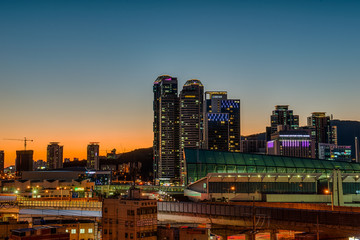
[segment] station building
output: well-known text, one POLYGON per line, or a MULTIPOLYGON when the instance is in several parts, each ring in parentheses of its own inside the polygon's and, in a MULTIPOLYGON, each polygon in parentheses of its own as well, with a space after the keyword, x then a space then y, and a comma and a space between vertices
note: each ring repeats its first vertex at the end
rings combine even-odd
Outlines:
POLYGON ((183 193, 191 199, 197 201, 201 201, 205 200, 210 201, 247 201, 288 202, 331 203, 332 199, 334 204, 339 205, 344 205, 348 204, 355 205, 360 201, 360 164, 352 162, 334 161, 305 158, 266 155, 242 153, 189 149, 185 149, 185 154, 188 186, 183 193))

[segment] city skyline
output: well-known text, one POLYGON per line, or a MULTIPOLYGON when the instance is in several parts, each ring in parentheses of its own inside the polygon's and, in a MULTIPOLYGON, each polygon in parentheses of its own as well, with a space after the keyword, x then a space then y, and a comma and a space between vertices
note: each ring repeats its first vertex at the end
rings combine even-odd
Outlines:
POLYGON ((300 126, 306 125, 306 118, 319 111, 334 115, 334 119, 351 120, 360 120, 360 113, 355 110, 360 99, 357 90, 360 86, 358 65, 360 32, 354 31, 360 22, 357 12, 360 3, 355 1, 343 2, 338 1, 298 2, 277 1, 271 4, 258 1, 230 2, 226 4, 215 1, 170 3, 165 2, 149 3, 140 1, 135 3, 120 3, 113 1, 103 4, 98 1, 89 2, 79 1, 73 3, 37 1, 0 2, 0 20, 4 35, 0 40, 0 82, 0 110, 2 114, 0 121, 0 150, 5 150, 5 167, 15 163, 16 150, 23 150, 23 143, 19 141, 7 141, 3 138, 30 138, 27 149, 34 150, 34 160, 46 159, 46 146, 51 142, 60 142, 64 147, 64 158, 75 157, 86 160, 86 147, 89 142, 100 142, 100 156, 114 148, 120 152, 152 146, 153 136, 152 83, 157 76, 165 74, 179 78, 179 90, 188 79, 200 79, 206 91, 228 91, 229 99, 241 99, 241 129, 242 135, 264 132, 269 123, 269 117, 275 105, 288 104, 300 117, 300 126))

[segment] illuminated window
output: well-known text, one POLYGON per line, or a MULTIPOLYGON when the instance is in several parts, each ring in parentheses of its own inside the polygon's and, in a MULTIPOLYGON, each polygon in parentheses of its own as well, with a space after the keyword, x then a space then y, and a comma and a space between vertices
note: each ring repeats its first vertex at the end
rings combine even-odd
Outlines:
POLYGON ((80 229, 80 234, 81 234, 85 233, 85 229, 80 229))
POLYGON ((71 234, 76 234, 76 229, 71 229, 71 234))
POLYGON ((88 233, 93 233, 93 229, 91 228, 89 228, 88 231, 88 233))

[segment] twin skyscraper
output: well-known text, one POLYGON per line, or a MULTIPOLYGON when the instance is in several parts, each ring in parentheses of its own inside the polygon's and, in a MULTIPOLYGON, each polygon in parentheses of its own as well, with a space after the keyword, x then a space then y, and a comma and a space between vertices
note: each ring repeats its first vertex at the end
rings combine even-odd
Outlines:
POLYGON ((156 79, 153 86, 154 100, 153 104, 154 116, 153 130, 154 134, 154 140, 153 144, 154 154, 154 177, 158 183, 164 183, 169 182, 182 184, 186 174, 185 167, 184 148, 240 152, 240 99, 227 99, 227 92, 223 91, 210 91, 204 92, 204 85, 197 79, 187 80, 178 96, 178 82, 177 78, 166 75, 162 75, 156 79))

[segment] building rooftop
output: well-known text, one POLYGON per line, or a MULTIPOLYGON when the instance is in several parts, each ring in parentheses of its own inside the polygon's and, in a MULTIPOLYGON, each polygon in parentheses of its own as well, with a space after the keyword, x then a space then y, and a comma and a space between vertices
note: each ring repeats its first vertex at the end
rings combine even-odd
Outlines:
POLYGON ((325 174, 330 173, 335 169, 339 169, 345 173, 360 173, 360 163, 325 160, 306 158, 290 157, 267 155, 244 153, 226 152, 205 150, 189 149, 185 149, 185 154, 188 183, 196 181, 204 177, 209 173, 320 173, 325 174))

